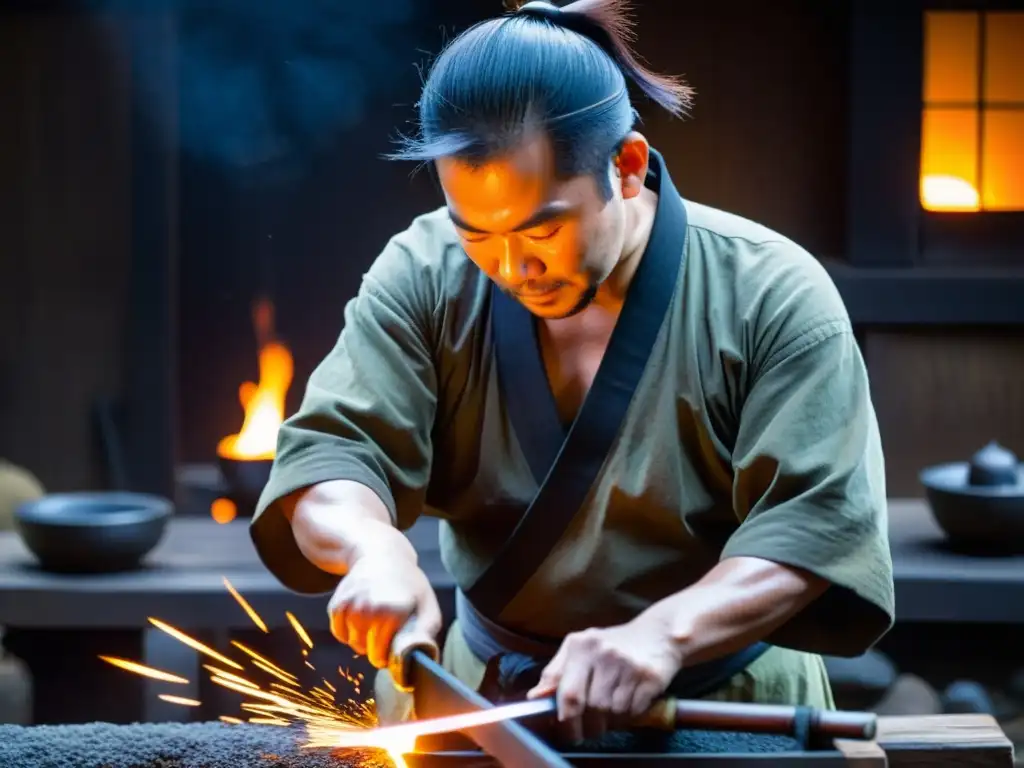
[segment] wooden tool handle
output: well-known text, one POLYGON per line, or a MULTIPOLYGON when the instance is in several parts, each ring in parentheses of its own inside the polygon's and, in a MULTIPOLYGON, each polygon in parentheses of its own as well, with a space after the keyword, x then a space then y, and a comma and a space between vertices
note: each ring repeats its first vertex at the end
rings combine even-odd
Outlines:
MULTIPOLYGON (((665 698, 656 702, 649 711, 636 722, 635 726, 673 730, 685 728, 700 730, 737 731, 792 735, 798 730, 801 708, 791 706, 688 700, 665 698)), ((810 734, 821 737, 868 740, 875 738, 877 719, 873 713, 811 709, 807 725, 810 734)))
POLYGON ((423 653, 435 662, 440 660, 440 650, 438 644, 431 638, 419 630, 414 617, 396 634, 392 642, 391 651, 389 658, 388 669, 394 686, 401 691, 408 692, 412 690, 411 681, 410 663, 413 653, 418 651, 423 653))

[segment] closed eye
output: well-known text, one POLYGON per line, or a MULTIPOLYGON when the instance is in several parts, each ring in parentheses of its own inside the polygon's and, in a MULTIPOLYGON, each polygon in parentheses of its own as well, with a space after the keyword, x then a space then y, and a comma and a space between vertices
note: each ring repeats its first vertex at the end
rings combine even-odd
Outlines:
POLYGON ((458 229, 458 232, 462 240, 469 243, 477 243, 482 242, 488 238, 488 235, 476 233, 468 233, 462 229, 458 229))
POLYGON ((549 232, 543 235, 526 235, 532 240, 537 241, 541 241, 548 240, 552 238, 560 231, 562 227, 558 226, 549 232))

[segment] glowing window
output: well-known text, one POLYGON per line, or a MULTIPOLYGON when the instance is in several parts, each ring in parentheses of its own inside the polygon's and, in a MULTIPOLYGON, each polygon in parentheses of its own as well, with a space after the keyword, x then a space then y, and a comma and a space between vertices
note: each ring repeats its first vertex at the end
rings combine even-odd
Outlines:
POLYGON ((920 196, 923 208, 935 211, 1024 211, 1024 12, 966 12, 938 11, 925 13, 922 142, 920 196))

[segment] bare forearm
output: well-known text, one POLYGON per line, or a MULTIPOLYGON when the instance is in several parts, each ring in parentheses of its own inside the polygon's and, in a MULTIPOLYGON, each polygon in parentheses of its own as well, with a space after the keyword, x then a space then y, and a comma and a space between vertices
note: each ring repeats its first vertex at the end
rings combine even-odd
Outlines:
POLYGON ((696 584, 655 604, 648 610, 669 625, 672 636, 679 645, 686 665, 708 661, 736 651, 762 639, 801 611, 828 588, 828 582, 812 574, 762 559, 745 557, 728 559, 720 563, 696 584))
POLYGON ((310 562, 325 572, 344 575, 358 559, 368 556, 405 557, 415 564, 417 554, 406 537, 393 526, 388 509, 374 491, 357 482, 340 480, 321 483, 302 490, 282 500, 283 511, 288 518, 299 549, 310 562))

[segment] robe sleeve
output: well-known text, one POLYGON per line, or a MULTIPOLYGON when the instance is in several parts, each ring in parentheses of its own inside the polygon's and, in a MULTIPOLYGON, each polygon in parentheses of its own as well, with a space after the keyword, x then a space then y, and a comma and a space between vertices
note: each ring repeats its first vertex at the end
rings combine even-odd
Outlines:
POLYGON ((300 407, 280 428, 275 462, 250 526, 251 537, 264 564, 289 590, 309 594, 331 591, 339 579, 318 569, 302 555, 278 502, 297 490, 325 481, 351 480, 371 488, 387 506, 396 525, 403 530, 413 524, 423 508, 432 455, 431 434, 437 400, 437 380, 434 365, 433 318, 438 306, 435 290, 422 262, 413 254, 416 244, 406 233, 390 243, 364 277, 357 295, 345 307, 343 329, 334 347, 311 374, 300 407))
POLYGON ((734 509, 742 522, 724 547, 722 558, 748 555, 808 570, 831 583, 824 595, 767 639, 770 643, 811 652, 850 657, 866 651, 891 628, 894 620, 894 587, 889 543, 883 454, 866 369, 848 320, 840 315, 808 326, 775 345, 759 367, 743 404, 734 455, 734 509))

